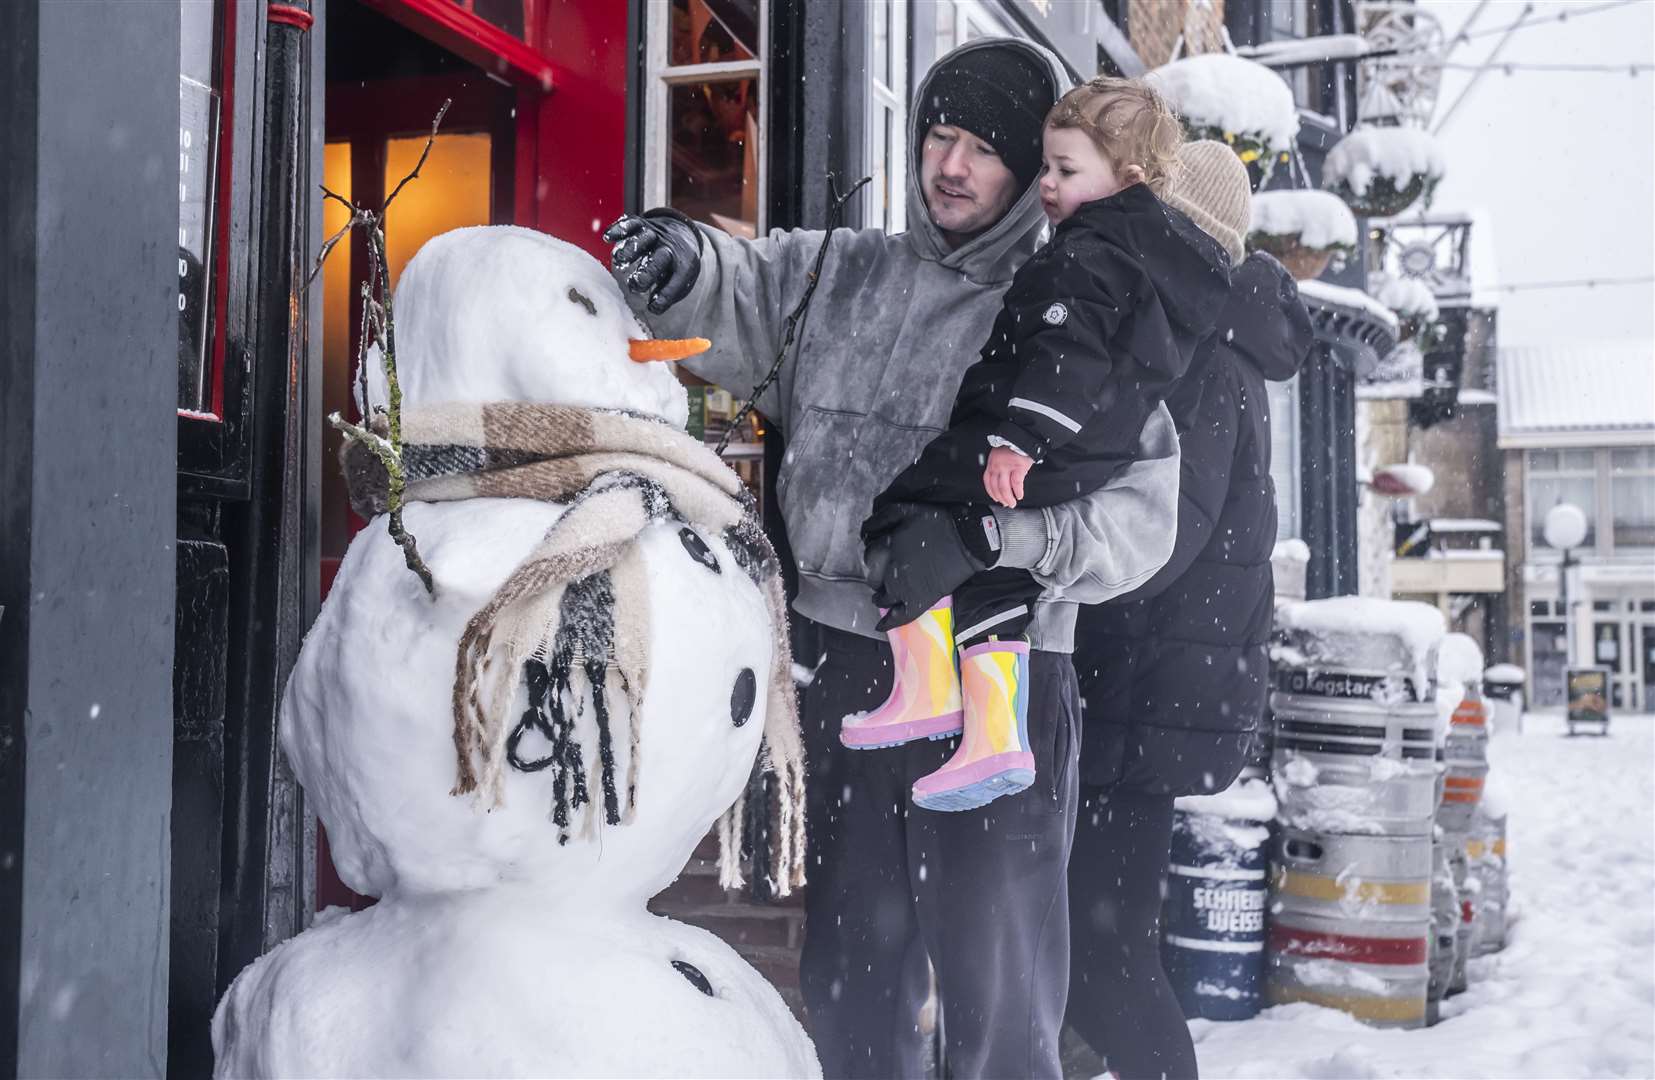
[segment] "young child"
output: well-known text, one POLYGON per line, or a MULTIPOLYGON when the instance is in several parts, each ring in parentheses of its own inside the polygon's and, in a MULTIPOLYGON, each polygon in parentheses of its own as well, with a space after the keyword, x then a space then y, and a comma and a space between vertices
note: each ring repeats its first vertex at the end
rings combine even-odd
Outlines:
POLYGON ((1054 235, 1014 276, 979 361, 965 372, 949 425, 876 500, 862 537, 874 550, 898 503, 951 505, 965 545, 985 568, 935 607, 901 626, 898 612, 888 612, 878 628, 889 632, 895 669, 892 695, 877 710, 844 718, 840 740, 849 748, 875 748, 964 734, 952 759, 913 785, 915 804, 933 810, 966 810, 1030 786, 1036 769, 1027 736, 1027 641, 1021 638, 1042 588, 1028 570, 994 567, 1000 544, 991 505, 1048 507, 1096 491, 1132 461, 1142 428, 1215 320, 1227 296, 1229 260, 1219 243, 1157 196, 1168 187, 1182 140, 1178 122, 1152 88, 1134 80, 1097 78, 1062 97, 1046 118, 1040 195, 1054 235))

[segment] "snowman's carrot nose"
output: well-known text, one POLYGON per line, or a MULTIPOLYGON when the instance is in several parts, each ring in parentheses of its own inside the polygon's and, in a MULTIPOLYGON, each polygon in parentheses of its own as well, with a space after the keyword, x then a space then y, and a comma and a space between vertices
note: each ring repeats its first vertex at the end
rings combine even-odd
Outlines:
POLYGON ((629 339, 629 356, 635 362, 678 361, 704 352, 712 346, 710 340, 698 337, 683 339, 629 339))

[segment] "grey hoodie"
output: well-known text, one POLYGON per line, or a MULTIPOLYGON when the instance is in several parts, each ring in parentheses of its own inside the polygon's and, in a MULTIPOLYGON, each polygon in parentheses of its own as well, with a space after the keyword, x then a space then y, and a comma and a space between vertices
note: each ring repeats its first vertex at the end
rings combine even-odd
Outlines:
MULTIPOLYGON (((1037 246, 1045 219, 1033 184, 993 228, 952 251, 929 217, 919 184, 918 130, 911 132, 907 193, 908 233, 891 235, 877 229, 837 230, 829 245, 817 290, 779 377, 757 406, 787 437, 776 494, 799 571, 798 613, 829 626, 875 638, 878 616, 864 570, 859 530, 876 496, 946 426, 959 382, 987 338, 1012 275, 1037 246)), ((1131 591, 1157 572, 1171 554, 1176 524, 1179 466, 1177 437, 1163 405, 1144 427, 1137 461, 1098 492, 1052 508, 997 510, 1004 546, 1000 565, 1029 568, 1046 589, 1028 633, 1036 649, 1071 652, 1077 603, 1098 603, 1131 591)), ((743 398, 760 382, 780 347, 786 316, 796 306, 822 238, 821 230, 776 231, 757 241, 742 240, 700 225, 702 270, 690 295, 660 316, 646 313, 642 298, 628 294, 657 337, 709 337, 713 347, 684 366, 743 398)), ((1047 63, 1060 94, 1071 84, 1059 60, 1030 42, 1011 41, 1047 63)), ((948 54, 1008 43, 1008 39, 978 39, 948 54)), ((929 73, 915 96, 924 101, 929 73)))

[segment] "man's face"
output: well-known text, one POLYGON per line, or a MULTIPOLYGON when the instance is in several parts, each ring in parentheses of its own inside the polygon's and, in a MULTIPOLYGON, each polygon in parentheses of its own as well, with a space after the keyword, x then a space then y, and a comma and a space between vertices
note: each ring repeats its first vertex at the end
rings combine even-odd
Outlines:
POLYGON ((931 126, 922 143, 920 184, 930 216, 951 246, 956 248, 993 226, 1007 211, 1018 194, 1015 176, 989 144, 961 127, 939 124, 931 126))

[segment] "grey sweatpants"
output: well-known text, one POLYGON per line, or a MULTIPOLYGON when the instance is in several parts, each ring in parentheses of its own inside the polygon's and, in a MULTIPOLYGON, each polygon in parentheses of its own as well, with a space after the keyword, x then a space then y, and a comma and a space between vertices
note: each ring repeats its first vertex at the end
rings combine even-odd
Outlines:
POLYGON ((928 1050, 918 1019, 928 989, 927 958, 936 971, 943 1008, 947 1073, 954 1078, 1060 1078, 1059 1037, 1068 989, 1069 931, 1066 874, 1076 821, 1079 708, 1076 677, 1068 654, 1030 652, 1029 734, 1038 770, 1033 787, 968 812, 933 812, 913 808, 908 792, 914 780, 940 766, 953 752, 957 739, 882 750, 847 750, 838 741, 841 717, 880 705, 891 688, 891 653, 886 643, 807 623, 803 638, 817 637, 816 655, 800 648, 801 660, 826 655, 801 702, 809 772, 806 918, 801 977, 809 1024, 826 1077, 922 1077, 928 1050))

